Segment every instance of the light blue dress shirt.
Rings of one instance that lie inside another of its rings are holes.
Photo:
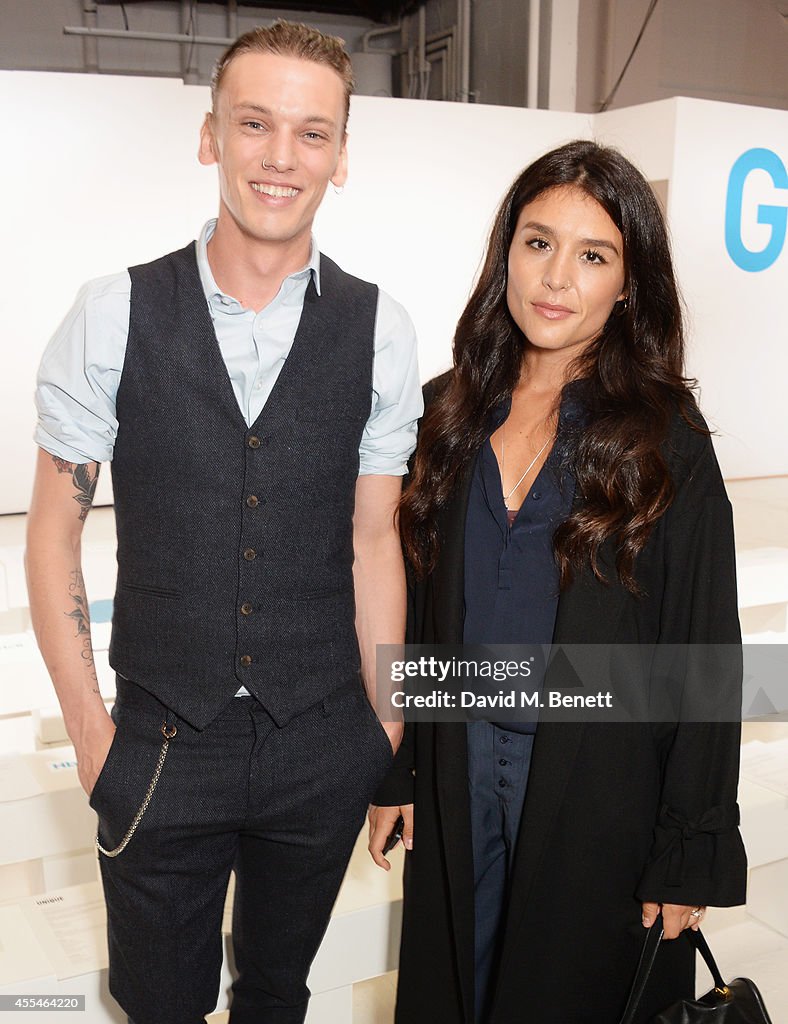
[[[38,421],[33,438],[47,452],[73,463],[111,461],[117,429],[116,400],[128,340],[131,282],[127,271],[87,283],[47,347],[39,369],[36,394]],[[221,291],[214,280],[207,257],[207,245],[217,222],[211,219],[203,228],[196,246],[198,269],[217,338],[240,410],[249,426],[257,419],[288,356],[297,329],[310,276],[320,294],[320,254],[313,238],[309,264],[284,280],[276,297],[259,312],[244,308],[239,301]],[[417,362],[416,338],[411,320],[403,307],[381,290],[378,301],[374,341],[374,366],[370,413],[360,444],[360,475],[403,475],[415,445],[417,421],[423,410]]]

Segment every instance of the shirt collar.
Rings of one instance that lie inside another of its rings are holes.
[[[217,305],[227,312],[241,312],[245,309],[238,300],[222,291],[218,286],[211,271],[207,253],[207,244],[215,230],[217,221],[214,217],[204,225],[196,244],[196,258],[201,284],[210,306]],[[279,294],[285,298],[298,284],[312,276],[317,294],[321,295],[320,268],[320,254],[314,234],[311,238],[309,261],[302,269],[291,274],[284,280]]]
[[[579,380],[570,382],[563,386],[559,411],[559,434],[568,426],[578,424],[582,426],[588,415],[584,397],[587,382]],[[509,396],[493,407],[489,415],[489,434],[494,433],[509,415],[511,408],[511,397]]]

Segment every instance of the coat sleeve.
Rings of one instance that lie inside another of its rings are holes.
[[[738,618],[732,514],[710,439],[694,432],[689,471],[685,473],[664,520],[665,583],[660,624],[660,642],[678,645],[687,707],[694,706],[672,730],[663,764],[661,802],[651,850],[637,890],[638,899],[676,904],[729,906],[746,902],[746,858],[740,832],[737,799],[741,705],[741,638]],[[708,721],[699,720],[698,707],[708,709]]]

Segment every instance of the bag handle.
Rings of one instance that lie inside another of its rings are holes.
[[[728,990],[727,986],[719,970],[709,947],[700,929],[696,931],[689,929],[687,933],[691,941],[704,960],[713,978],[716,990],[721,994],[727,994]]]
[[[646,936],[627,1002],[620,1024],[632,1024],[655,959],[663,933],[663,923],[661,914],[658,914],[655,921],[646,934]]]
[[[662,915],[658,914],[656,920],[647,933],[628,999],[620,1024],[632,1024],[639,1005],[663,936],[663,926]],[[721,995],[727,994],[728,990],[708,945],[700,930],[685,929],[684,933],[695,948],[702,956],[713,978],[716,989]]]

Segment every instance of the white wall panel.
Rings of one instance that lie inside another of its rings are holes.
[[[673,169],[676,126],[676,100],[662,100],[634,107],[613,110],[593,116],[594,138],[600,143],[616,147],[635,163],[650,181],[668,180],[671,176]]]
[[[784,229],[788,197],[788,112],[689,99],[678,99],[674,165],[669,192],[669,211],[677,268],[690,319],[689,371],[701,384],[702,407],[719,432],[715,444],[725,475],[732,478],[788,474],[788,415],[784,388],[788,373],[788,241]],[[764,170],[752,170],[744,185],[740,226],[742,243],[753,252],[767,247],[774,231],[780,252],[772,265],[756,271],[742,270],[727,251],[725,240],[726,200],[731,169],[739,157],[750,149],[764,149],[773,153],[786,172],[780,189]],[[783,222],[782,230],[758,221],[759,213]]]
[[[788,473],[780,390],[788,365],[784,303],[788,249],[769,270],[750,274],[734,266],[723,241],[726,179],[735,157],[751,146],[770,146],[787,163],[788,112],[699,101],[671,100],[595,115],[357,96],[350,122],[350,177],[343,195],[328,194],[316,222],[321,247],[350,271],[377,282],[408,307],[419,331],[422,374],[425,379],[449,365],[453,327],[472,286],[495,207],[514,175],[536,155],[572,137],[593,136],[621,147],[653,179],[670,179],[669,212],[680,276],[692,315],[691,371],[701,378],[705,405],[723,434],[718,444],[727,476]],[[84,281],[154,257],[188,242],[217,208],[216,169],[200,167],[196,159],[197,134],[208,99],[208,89],[161,79],[20,72],[0,72],[0,98],[6,117],[7,158],[0,166],[0,188],[6,200],[5,234],[0,263],[7,298],[0,308],[0,464],[3,468],[0,513],[24,510],[29,499],[35,452],[31,439],[35,416],[32,401],[36,366],[47,341]],[[786,194],[753,174],[744,212],[753,223],[758,203],[786,204]],[[104,473],[98,498],[108,500],[108,473]],[[746,230],[763,233],[769,229],[757,224]]]
[[[32,403],[36,366],[48,339],[69,308],[82,282],[157,256],[188,241],[215,204],[214,175],[202,169],[195,158],[198,126],[206,106],[207,88],[188,88],[176,80],[23,72],[0,72],[0,105],[4,113],[6,148],[0,171],[0,193],[4,198],[4,243],[0,251],[0,276],[7,290],[0,312],[0,464],[3,468],[0,507],[2,513],[25,510],[29,499],[35,454],[31,438],[36,416]],[[98,501],[109,494],[106,472]]]

